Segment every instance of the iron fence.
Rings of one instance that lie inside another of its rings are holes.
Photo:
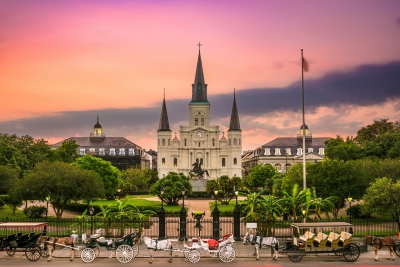
[[[159,236],[159,221],[157,217],[150,218],[149,220],[143,221],[117,220],[104,219],[92,217],[81,219],[72,219],[68,218],[64,219],[47,219],[42,218],[38,219],[26,219],[28,218],[13,219],[12,222],[47,222],[48,226],[43,230],[47,231],[47,235],[58,236],[69,236],[73,230],[80,234],[84,233],[89,234],[93,233],[101,227],[103,235],[111,237],[118,237],[138,230],[142,234],[155,238]],[[378,219],[352,219],[353,229],[354,236],[363,236],[367,235],[384,236],[388,236],[397,235],[400,231],[398,222],[388,219],[376,218]],[[188,217],[186,224],[186,233],[189,238],[199,236],[208,238],[213,236],[213,224],[212,219],[200,219],[200,225],[196,225],[196,220]],[[275,237],[286,238],[291,237],[291,233],[290,226],[293,221],[283,220],[278,220],[273,223],[272,232]],[[167,217],[165,222],[166,238],[174,239],[179,237],[180,219],[176,217]],[[234,223],[233,218],[223,216],[220,220],[220,236],[229,233],[233,233]],[[14,233],[15,232],[29,233],[39,230],[26,227],[19,227],[15,229],[6,229],[1,228],[1,223],[10,221],[8,219],[0,218],[0,236]],[[247,231],[254,231],[259,229],[247,229],[243,217],[240,221],[240,236],[243,237]],[[257,221],[258,228],[271,222],[265,221]]]

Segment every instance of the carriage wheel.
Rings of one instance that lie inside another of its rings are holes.
[[[95,251],[91,248],[86,248],[82,250],[81,254],[81,258],[83,262],[87,263],[91,262],[95,259],[96,255],[95,257]]]
[[[28,260],[33,261],[37,261],[41,256],[40,252],[40,248],[36,246],[30,246],[32,247],[27,247],[25,250],[25,255]]]
[[[120,245],[116,250],[116,258],[122,263],[127,263],[131,261],[134,256],[133,248],[127,245]]]
[[[304,255],[304,251],[303,253],[298,247],[294,246],[289,250],[288,255],[288,257],[290,261],[295,262],[300,262],[302,259]]]
[[[343,249],[341,248],[339,249],[333,249],[334,254],[337,256],[342,256],[343,252]]]
[[[50,257],[49,256],[49,249],[40,248],[39,246],[39,252],[41,256],[41,257],[46,258]]]
[[[398,245],[395,245],[394,250],[397,256],[400,257],[400,244],[396,244]]]
[[[139,251],[139,247],[137,245],[133,245],[135,246],[132,246],[133,253],[133,257],[136,257],[138,255]]]
[[[194,249],[192,250],[188,253],[187,258],[191,263],[196,263],[200,260],[201,256],[200,252],[198,250]]]
[[[346,260],[346,261],[353,262],[357,260],[360,254],[360,250],[358,246],[355,244],[349,243],[351,244],[346,245],[343,250],[343,255]]]
[[[233,261],[235,258],[236,253],[235,252],[234,248],[230,246],[224,246],[220,248],[219,252],[219,256],[222,262],[228,263]]]
[[[94,250],[95,254],[96,259],[99,255],[100,253],[100,250],[98,246],[92,246],[94,247],[90,247]]]
[[[10,256],[13,256],[15,254],[16,250],[16,248],[11,248],[10,246],[6,246],[5,249],[6,253]]]

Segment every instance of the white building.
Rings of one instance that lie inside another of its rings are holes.
[[[200,48],[199,51],[197,65],[194,83],[191,88],[192,96],[191,102],[189,102],[189,124],[185,126],[180,126],[179,135],[179,139],[176,135],[172,137],[170,128],[165,99],[164,97],[157,136],[158,140],[158,153],[157,167],[160,178],[164,177],[170,172],[182,173],[188,175],[193,168],[192,164],[197,160],[202,163],[201,168],[208,171],[211,178],[217,178],[223,175],[228,175],[229,177],[242,176],[241,163],[242,141],[242,135],[236,103],[235,94],[234,96],[229,129],[226,136],[220,133],[219,126],[210,124],[210,103],[207,99],[207,84],[205,83],[200,52]]]

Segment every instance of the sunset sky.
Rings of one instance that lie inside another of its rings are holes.
[[[189,113],[188,109],[200,42],[205,81],[208,85],[208,97],[211,104],[211,125],[220,125],[221,134],[228,129],[235,87],[241,127],[243,132],[243,150],[255,149],[279,136],[295,137],[302,123],[301,110],[301,48],[309,65],[309,71],[304,73],[306,122],[315,137],[355,136],[360,128],[381,119],[400,120],[400,0],[341,0],[323,1],[273,0],[219,1],[160,0],[126,1],[113,0],[91,1],[47,1],[1,0],[0,5],[0,86],[1,94],[0,117],[0,132],[42,138],[54,143],[72,136],[90,136],[98,114],[106,136],[122,136],[146,149],[156,149],[157,130],[165,88],[166,103],[172,132],[179,132],[179,125],[188,125]]]

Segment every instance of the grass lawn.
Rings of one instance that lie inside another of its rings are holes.
[[[128,203],[131,205],[139,207],[143,207],[144,209],[147,207],[157,207],[159,210],[161,207],[161,201],[150,201],[145,199],[135,198],[132,199],[131,196],[128,196],[129,200]],[[115,200],[100,200],[98,201],[92,202],[93,205],[103,205],[103,207],[105,207],[109,205],[113,206],[117,205],[117,201]],[[179,206],[169,206],[164,204],[164,208],[167,212],[170,211],[180,211],[181,207]]]
[[[13,218],[26,218],[22,211],[17,209],[15,213],[15,217],[13,214],[12,216],[12,211],[10,207],[7,205],[2,206],[4,207],[0,207],[0,218],[4,218],[4,220],[7,216],[10,220]]]

